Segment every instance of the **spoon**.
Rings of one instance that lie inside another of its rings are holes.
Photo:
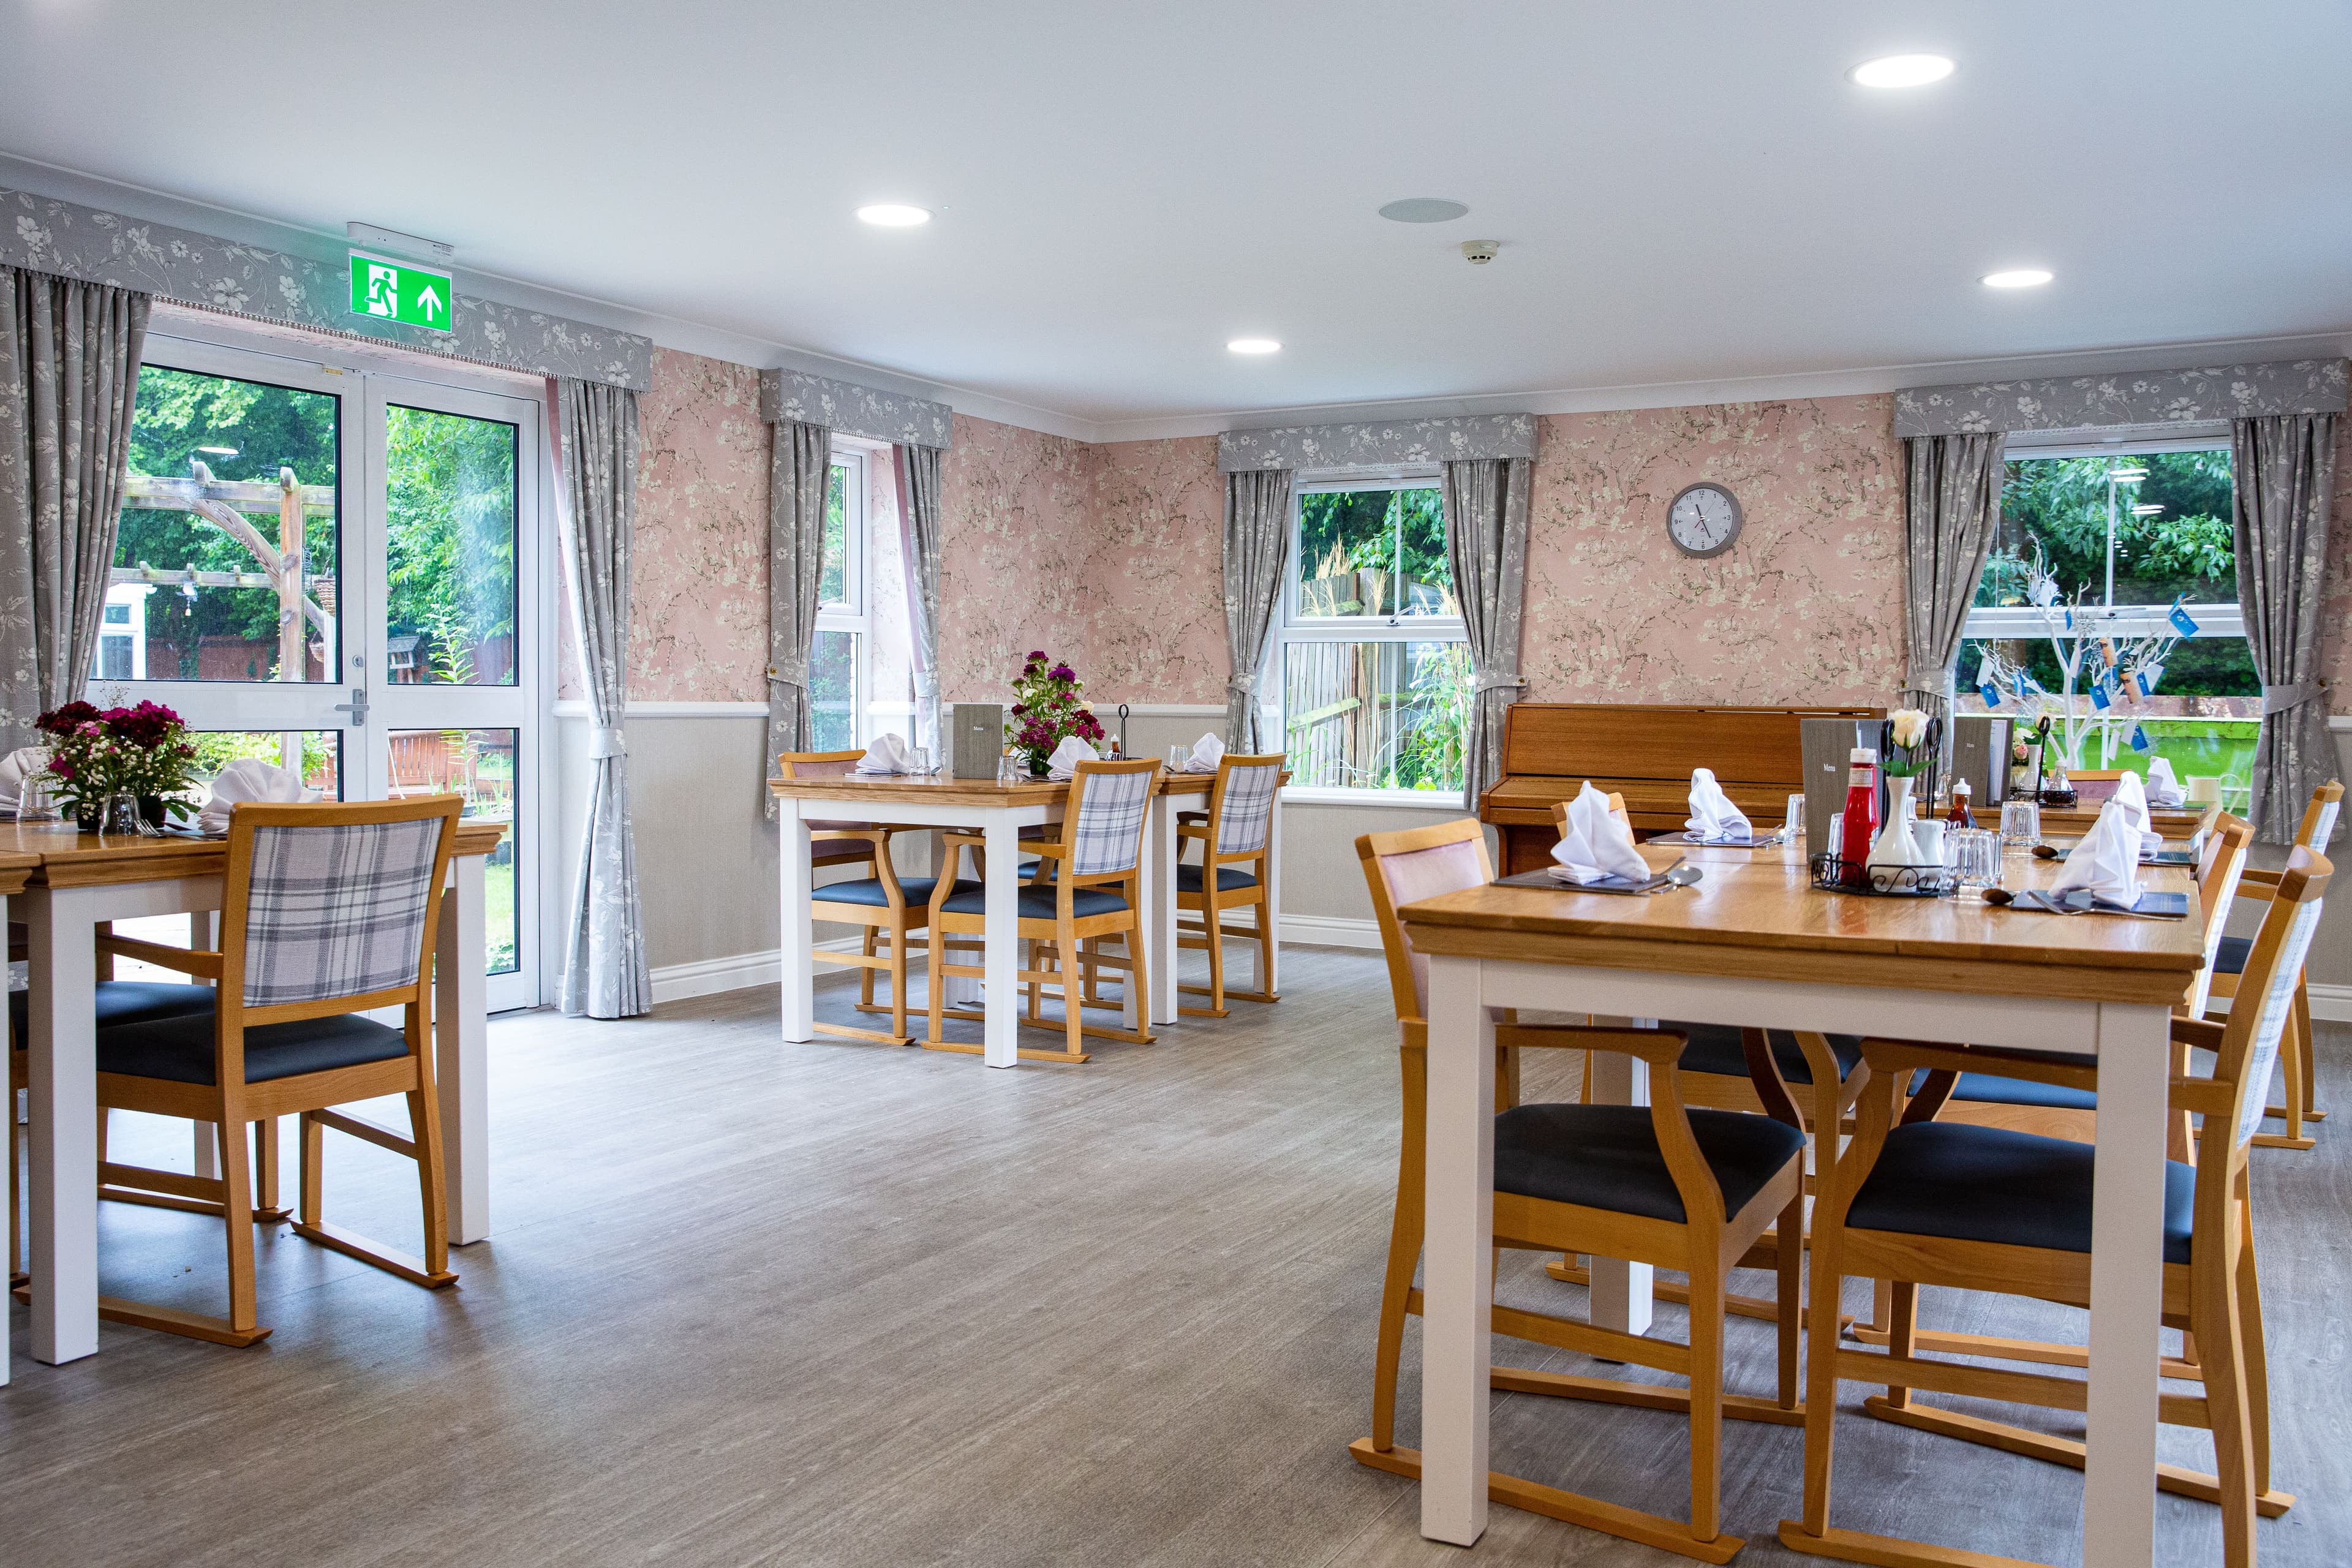
[[[1664,874],[1664,879],[1669,885],[1679,887],[1690,887],[1703,880],[1704,873],[1701,868],[1686,864],[1677,864]]]

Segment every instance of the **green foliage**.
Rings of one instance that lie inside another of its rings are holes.
[[[1301,496],[1301,576],[1308,580],[1336,577],[1360,571],[1391,574],[1373,581],[1377,598],[1354,609],[1338,608],[1335,613],[1387,616],[1415,612],[1412,602],[1398,589],[1397,581],[1433,587],[1443,601],[1435,613],[1454,614],[1440,492],[1433,488],[1307,492]]]
[[[470,682],[475,647],[515,629],[516,428],[504,423],[396,406],[387,409],[387,618],[389,635],[421,635],[419,668],[432,683]]]
[[[203,731],[190,734],[194,749],[194,773],[206,781],[217,775],[231,761],[255,759],[282,766],[281,737],[278,732],[245,731]],[[327,731],[301,731],[301,773],[306,784],[325,789],[331,796],[335,793],[336,752]]]
[[[2146,469],[2145,479],[2115,486],[2116,603],[2164,605],[2181,595],[2192,602],[2221,602],[2235,599],[2231,459],[2227,451],[2188,451],[2056,458],[2012,458],[2007,465],[2000,533],[1975,602],[1981,606],[2024,602],[2024,579],[2017,565],[2038,542],[2063,595],[2085,588],[2087,602],[2100,603],[2105,594],[2110,471],[2129,466]],[[2147,516],[2135,515],[2136,507],[2161,507]]]
[[[1393,769],[1378,787],[1443,791],[1460,791],[1466,777],[1466,740],[1473,690],[1473,668],[1466,645],[1455,643],[1422,643],[1410,645],[1409,656],[1412,668],[1409,706],[1400,710],[1398,743]]]

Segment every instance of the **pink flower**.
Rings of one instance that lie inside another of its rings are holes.
[[[1066,664],[1055,664],[1048,673],[1051,679],[1063,681],[1076,680],[1076,671]]]

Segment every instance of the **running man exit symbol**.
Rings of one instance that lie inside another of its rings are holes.
[[[452,331],[451,309],[454,297],[448,274],[353,250],[351,258],[352,312],[440,331]]]

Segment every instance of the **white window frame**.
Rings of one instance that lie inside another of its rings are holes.
[[[2229,450],[2231,443],[2225,433],[2085,444],[2078,441],[2046,445],[2010,442],[2002,460],[2098,458],[2118,458],[2164,452]],[[2040,611],[2032,605],[1971,606],[1964,623],[1963,640],[2035,639],[2045,635]],[[2170,605],[2090,605],[2077,613],[2079,621],[2117,637],[2153,636],[2167,631]],[[2198,626],[2197,637],[2244,637],[2242,605],[2231,602],[2184,603],[2183,607]]]
[[[1302,567],[1303,502],[1308,495],[1349,491],[1438,488],[1441,475],[1436,468],[1412,468],[1385,471],[1353,470],[1342,477],[1302,478],[1294,485],[1289,510],[1287,558],[1275,631],[1258,682],[1261,727],[1278,739],[1276,750],[1288,751],[1284,676],[1287,647],[1297,644],[1380,642],[1467,642],[1466,625],[1461,616],[1307,616],[1297,614]],[[1302,804],[1428,805],[1460,810],[1460,796],[1453,791],[1295,785],[1282,791],[1285,801]]]
[[[863,450],[836,443],[830,452],[829,465],[845,468],[845,523],[844,599],[832,604],[819,603],[813,637],[828,632],[845,633],[854,637],[854,685],[851,700],[853,743],[862,748],[871,742],[875,731],[870,711],[872,615],[867,590],[868,517],[868,455]]]

